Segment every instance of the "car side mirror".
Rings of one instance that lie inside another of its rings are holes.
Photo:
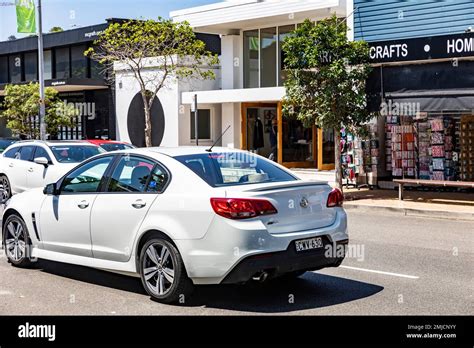
[[[43,157],[37,157],[39,158],[35,158],[34,161],[37,164],[44,165],[46,167],[50,164],[47,158]]]
[[[46,185],[44,189],[43,188],[43,193],[46,195],[57,195],[58,193],[58,189],[57,191],[56,185],[57,184],[54,183]]]

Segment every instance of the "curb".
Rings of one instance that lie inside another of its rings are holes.
[[[409,208],[392,207],[382,206],[374,206],[345,203],[343,208],[348,211],[373,212],[375,211],[380,212],[387,212],[396,214],[404,216],[417,216],[443,219],[454,220],[459,220],[474,221],[474,213],[451,212],[440,210],[432,210]]]

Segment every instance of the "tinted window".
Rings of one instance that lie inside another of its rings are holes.
[[[278,167],[268,160],[245,153],[235,152],[237,153],[228,152],[230,153],[220,153],[200,154],[180,156],[174,158],[185,165],[210,185],[214,187],[221,186],[241,185],[266,182],[273,182],[294,181],[296,178],[282,169]]]
[[[26,161],[31,161],[33,160],[34,146],[23,146],[22,148],[21,146],[20,154],[18,159]]]
[[[0,153],[2,152],[9,146],[16,141],[12,140],[0,140]]]
[[[84,56],[84,52],[87,48],[85,45],[83,46],[75,46],[71,47],[71,61],[72,77],[84,78],[87,77],[87,57]]]
[[[6,56],[2,56],[4,57],[0,57],[0,83],[7,83],[8,81],[8,60]]]
[[[108,156],[93,160],[79,167],[67,176],[64,180],[61,187],[61,192],[70,193],[88,193],[97,192],[101,181],[113,157]]]
[[[37,53],[35,52],[29,52],[24,55],[25,67],[25,80],[28,81],[32,81],[37,80],[37,72],[38,60]]]
[[[104,143],[106,144],[101,144],[100,147],[109,152],[112,151],[125,150],[129,149],[133,149],[133,146],[132,146],[125,144],[120,144],[108,143]]]
[[[136,157],[124,156],[119,162],[112,175],[108,188],[108,192],[145,192],[154,166],[154,163],[150,161]]]
[[[55,50],[56,66],[56,78],[68,78],[69,76],[69,48],[67,47],[65,48],[60,48]]]
[[[37,146],[36,149],[34,157],[35,159],[38,158],[42,157],[46,158],[50,163],[51,161],[51,159],[47,151],[42,147]]]
[[[63,163],[79,163],[91,157],[99,154],[105,152],[105,151],[100,148],[95,146],[79,145],[70,145],[68,146],[51,146],[50,148],[58,162]]]
[[[19,151],[20,147],[15,147],[10,149],[3,154],[3,156],[9,158],[13,158],[17,157],[16,155]]]
[[[210,109],[199,109],[198,114],[198,135],[199,139],[211,139],[211,124]],[[195,119],[194,112],[191,112],[191,139],[195,139]]]
[[[21,55],[15,55],[13,56],[9,56],[9,62],[10,78],[10,82],[14,83],[17,82],[21,82],[22,80],[22,62]]]

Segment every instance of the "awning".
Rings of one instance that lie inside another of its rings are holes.
[[[474,110],[474,89],[449,89],[445,90],[404,90],[393,92],[389,92],[385,93],[385,100],[392,100],[396,102],[405,104],[410,103],[419,106],[419,110],[425,112],[438,112],[443,110],[456,111]]]

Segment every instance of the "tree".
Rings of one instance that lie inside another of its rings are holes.
[[[64,31],[63,28],[62,28],[58,26],[56,26],[52,27],[49,31],[49,33],[63,32]]]
[[[33,127],[33,121],[39,114],[39,84],[30,82],[29,84],[15,85],[7,85],[5,88],[5,97],[3,105],[4,110],[0,117],[6,118],[7,122],[7,127],[11,129],[12,133],[23,138],[37,139],[39,136],[39,131],[38,127]],[[78,111],[72,107],[65,104],[58,97],[58,92],[54,89],[49,87],[45,89],[45,98],[46,110],[45,121],[50,138],[57,134],[59,126],[73,126],[73,117],[78,116]]]
[[[287,78],[285,82],[286,92],[283,102],[283,113],[288,117],[293,117],[301,120],[306,127],[314,125],[324,129],[334,129],[335,141],[336,183],[342,190],[342,179],[340,137],[340,131],[343,127],[356,134],[363,124],[369,121],[372,117],[367,108],[365,88],[366,81],[371,69],[369,63],[369,48],[366,42],[360,41],[348,41],[347,36],[347,28],[345,20],[334,16],[315,23],[307,20],[295,30],[293,34],[285,39],[282,47],[285,54],[285,68],[287,72]]]
[[[7,40],[9,41],[13,41],[17,39],[15,35],[11,35],[9,36],[8,36]]]
[[[151,111],[156,95],[163,88],[174,78],[187,79],[215,79],[215,73],[206,67],[218,64],[217,56],[206,50],[205,43],[197,39],[190,25],[186,22],[177,23],[167,19],[159,18],[158,21],[150,20],[132,20],[120,23],[113,23],[104,31],[94,43],[95,47],[89,49],[84,53],[93,59],[106,65],[110,72],[114,63],[118,63],[125,67],[131,73],[138,83],[144,106],[145,122],[145,140],[147,148],[152,146],[152,134]],[[155,69],[146,69],[152,64]]]

